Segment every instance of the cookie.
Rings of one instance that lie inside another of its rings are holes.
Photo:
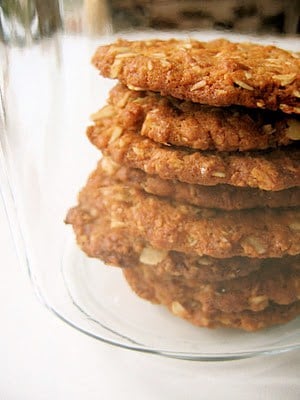
[[[109,265],[124,268],[130,268],[140,264],[142,259],[144,264],[155,265],[157,270],[175,277],[181,276],[189,279],[200,280],[205,283],[217,282],[236,278],[246,276],[252,272],[257,271],[262,267],[266,266],[266,260],[262,259],[253,259],[241,257],[235,257],[227,259],[218,259],[210,257],[187,254],[174,251],[170,251],[154,249],[144,240],[139,237],[130,235],[126,228],[116,226],[105,220],[100,218],[96,220],[87,212],[76,207],[69,210],[65,223],[72,224],[77,240],[78,246],[90,257],[97,258]],[[292,259],[298,256],[290,257]]]
[[[79,207],[75,207],[69,210],[66,219],[66,223],[71,224],[76,235],[77,242],[81,249],[90,257],[98,258],[107,264],[124,268],[129,268],[137,265],[143,262],[144,264],[155,265],[156,269],[162,274],[166,273],[174,277],[180,276],[186,279],[192,279],[206,283],[217,282],[236,278],[246,276],[253,272],[270,265],[269,259],[260,259],[240,257],[236,257],[224,259],[217,259],[212,257],[181,253],[176,251],[169,251],[152,248],[149,243],[140,237],[132,235],[123,224],[119,224],[114,221],[108,220],[104,214],[95,219],[90,210]],[[275,264],[285,266],[299,261],[299,256],[289,257],[273,260]]]
[[[89,206],[81,206],[74,207],[69,210],[65,219],[65,223],[71,224],[76,236],[77,244],[88,257],[98,258],[105,263],[112,266],[124,267],[131,267],[136,264],[139,257],[145,247],[145,240],[136,236],[133,241],[129,239],[128,231],[120,224],[108,219],[106,215],[99,215],[95,218],[95,209]]]
[[[76,207],[68,213],[66,222],[72,224],[77,237],[77,241],[80,246],[89,256],[99,258],[107,263],[124,268],[134,268],[138,266],[148,278],[152,273],[153,281],[158,280],[167,282],[176,283],[186,291],[190,291],[201,304],[204,311],[212,311],[216,309],[226,312],[237,312],[247,309],[254,311],[260,311],[269,306],[270,302],[281,304],[289,304],[297,300],[300,296],[300,256],[287,257],[276,259],[251,259],[244,257],[236,257],[225,259],[217,259],[210,257],[204,257],[172,251],[161,250],[152,248],[146,241],[139,237],[133,236],[123,224],[118,224],[114,221],[109,221],[104,214],[95,219],[96,212],[92,208],[90,213],[86,210]]]
[[[175,281],[164,281],[151,274],[151,272],[146,274],[143,269],[138,267],[134,268],[123,269],[124,276],[133,291],[140,297],[153,303],[165,305],[174,315],[187,320],[194,325],[212,328],[220,327],[237,328],[248,331],[254,331],[271,326],[287,322],[300,315],[300,300],[288,305],[279,305],[273,303],[262,311],[256,311],[246,310],[239,312],[226,312],[218,310],[209,311],[211,310],[204,311],[201,302],[194,298],[194,294],[187,288],[182,286]]]
[[[163,97],[153,92],[132,91],[123,85],[119,84],[111,90],[108,101],[109,105],[93,115],[94,119],[101,118],[102,113],[113,115],[119,126],[125,129],[132,128],[141,132],[141,134],[159,143],[186,147],[203,150],[236,151],[258,150],[287,145],[300,139],[300,121],[283,113],[256,109],[248,109],[240,107],[213,107],[176,99],[171,97]]]
[[[233,43],[223,39],[216,40],[209,42],[201,42],[194,40],[179,40],[173,39],[165,40],[129,41],[121,39],[114,43],[99,47],[93,57],[92,62],[104,77],[117,78],[131,90],[147,90],[159,92],[164,96],[170,96],[195,102],[217,106],[241,105],[250,108],[264,108],[272,110],[280,110],[286,113],[300,114],[300,61],[297,55],[270,45],[266,46],[250,43]]]
[[[271,207],[271,208],[300,206],[300,187],[295,187],[288,189],[274,192],[261,190],[253,188],[237,188],[233,186],[220,184],[213,186],[206,186],[181,182],[177,180],[170,180],[162,179],[156,175],[149,175],[139,169],[122,166],[116,163],[108,157],[104,157],[99,164],[98,169],[102,170],[103,176],[107,175],[108,183],[111,176],[117,182],[122,183],[142,189],[148,193],[164,197],[172,198],[178,201],[202,207],[228,210]]]
[[[300,256],[286,257],[275,259],[252,259],[244,257],[236,257],[225,259],[217,259],[210,257],[203,257],[172,251],[154,249],[145,241],[138,237],[134,237],[123,227],[112,226],[108,221],[96,221],[86,212],[75,208],[70,211],[66,221],[72,224],[77,237],[77,241],[81,248],[90,256],[102,259],[106,263],[125,268],[132,268],[139,267],[148,278],[152,273],[153,281],[169,282],[178,284],[185,291],[190,291],[196,300],[201,302],[203,311],[212,311],[216,309],[226,312],[238,312],[247,309],[254,311],[260,311],[269,306],[270,302],[281,304],[289,304],[297,300],[300,296]]]
[[[153,247],[166,250],[175,250],[180,252],[196,254],[201,256],[206,255],[217,258],[227,258],[235,256],[243,256],[257,258],[281,257],[287,255],[295,255],[300,253],[300,209],[260,209],[224,212],[219,210],[206,209],[184,204],[150,195],[138,189],[122,184],[118,184],[111,180],[111,185],[103,185],[101,172],[97,171],[91,175],[85,188],[80,192],[78,209],[89,213],[95,224],[101,224],[103,216],[109,220],[113,226],[126,227],[129,234],[140,237],[146,241]]]
[[[227,184],[242,187],[251,187],[271,191],[277,191],[287,189],[291,187],[300,186],[300,148],[295,145],[278,149],[236,153],[218,152],[206,152],[162,145],[151,140],[130,129],[126,130],[117,125],[113,117],[103,117],[96,120],[96,125],[88,127],[87,134],[90,141],[102,151],[104,155],[109,156],[117,163],[140,169],[149,174],[158,176],[163,179],[174,179],[188,183],[212,186],[219,184]]]
[[[220,311],[228,313],[235,312],[241,312],[245,310],[257,311],[261,311],[273,304],[287,305],[299,301],[300,289],[300,276],[299,259],[295,268],[283,264],[281,269],[274,262],[266,268],[262,268],[258,271],[252,273],[245,277],[207,284],[202,281],[193,278],[189,279],[180,275],[174,276],[156,266],[140,264],[131,268],[139,275],[141,282],[148,281],[152,283],[155,293],[157,282],[165,286],[165,295],[170,295],[181,303],[196,301],[200,303],[202,311],[210,313],[216,311]]]

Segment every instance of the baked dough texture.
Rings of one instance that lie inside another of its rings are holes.
[[[113,119],[105,118],[105,121],[98,119],[96,124],[88,127],[87,134],[91,142],[102,151],[104,155],[109,156],[117,163],[140,169],[151,175],[157,175],[163,179],[175,179],[183,182],[211,186],[219,184],[227,184],[240,187],[250,187],[273,191],[281,190],[300,185],[300,150],[297,146],[287,147],[269,151],[232,153],[222,152],[205,152],[172,147],[159,144],[131,130],[124,130],[114,123]]]
[[[201,208],[177,202],[173,200],[150,195],[142,191],[124,184],[115,183],[112,178],[103,184],[101,170],[96,170],[90,177],[87,184],[79,194],[79,207],[84,210],[88,210],[95,220],[99,218],[100,224],[103,214],[110,220],[113,225],[126,227],[129,233],[141,237],[155,248],[209,256],[217,258],[225,258],[237,256],[243,256],[257,258],[282,257],[288,255],[295,255],[300,253],[300,208],[238,210],[225,212],[221,210]]]
[[[173,39],[165,40],[130,41],[120,39],[114,43],[99,47],[91,60],[104,77],[116,78],[132,90],[147,90],[156,91],[165,96],[170,96],[195,102],[217,106],[241,105],[250,108],[264,108],[272,110],[280,110],[286,113],[300,114],[300,102],[299,98],[300,82],[300,64],[299,55],[291,53],[273,46],[267,46],[251,43],[233,43],[227,40],[221,39],[208,42],[201,42],[194,40],[179,40]]]
[[[104,157],[99,163],[98,169],[102,171],[102,183],[109,181],[112,176],[116,183],[121,183],[141,189],[148,193],[163,197],[172,198],[180,202],[189,204],[205,208],[213,208],[227,210],[259,208],[263,208],[267,207],[271,208],[292,207],[300,206],[300,187],[293,187],[289,189],[278,191],[270,191],[260,190],[256,188],[242,188],[221,184],[213,186],[207,186],[194,184],[190,184],[173,179],[173,180],[162,179],[157,175],[149,175],[140,169],[127,167],[116,163],[109,157]]]
[[[300,139],[300,122],[297,117],[288,115],[281,112],[272,112],[260,109],[248,109],[244,107],[216,107],[180,100],[173,97],[165,97],[153,92],[133,91],[118,83],[111,91],[108,100],[108,105],[93,115],[94,120],[101,117],[101,113],[105,115],[114,115],[114,121],[118,121],[118,125],[126,129],[140,130],[141,134],[159,143],[203,150],[232,151],[240,151],[259,150],[288,145]]]
[[[123,273],[128,283],[137,295],[153,303],[162,304],[168,307],[169,311],[179,317],[185,319],[197,326],[213,328],[220,327],[226,327],[242,329],[246,331],[254,331],[271,326],[286,323],[300,314],[300,300],[287,305],[280,305],[273,303],[262,311],[256,311],[246,310],[239,312],[226,312],[218,310],[208,311],[203,310],[201,302],[193,299],[193,293],[186,288],[182,289],[182,287],[173,281],[162,281],[151,271],[145,275],[145,268],[137,268],[123,269]]]
[[[119,81],[109,94],[106,104],[92,115],[92,124],[87,129],[88,139],[102,152],[102,158],[79,194],[77,204],[68,211],[65,221],[73,227],[78,245],[90,257],[98,258],[108,265],[119,267],[131,288],[142,298],[165,306],[174,314],[200,327],[228,327],[253,331],[289,321],[300,314],[300,75],[300,56],[276,47],[249,43],[235,43],[222,39],[206,42],[189,39],[130,41],[121,39],[109,45],[99,47],[91,60],[102,75]]]

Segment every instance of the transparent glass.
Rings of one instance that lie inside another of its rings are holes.
[[[100,156],[99,152],[86,140],[85,129],[89,122],[89,115],[104,105],[109,89],[114,85],[112,81],[100,77],[90,64],[90,59],[96,47],[100,44],[110,42],[120,36],[135,39],[149,37],[191,36],[206,40],[221,36],[236,40],[247,40],[250,36],[241,36],[235,32],[204,30],[202,25],[190,32],[175,30],[166,32],[158,29],[167,25],[155,26],[155,30],[150,30],[150,10],[147,18],[137,24],[137,15],[130,23],[131,32],[124,33],[120,30],[129,27],[125,17],[130,10],[120,12],[117,0],[109,4],[99,1],[75,1],[53,2],[53,9],[41,7],[42,1],[15,1],[6,4],[20,4],[26,8],[14,10],[1,8],[1,54],[0,163],[1,195],[6,208],[20,261],[28,270],[33,287],[42,303],[60,318],[77,329],[95,338],[124,348],[190,360],[228,360],[286,351],[300,347],[300,318],[286,325],[251,334],[224,329],[208,330],[194,327],[169,314],[164,308],[149,304],[132,293],[123,279],[119,269],[101,265],[100,261],[87,258],[76,246],[73,231],[63,223],[67,210],[76,203],[77,192],[84,184],[88,175],[94,168]],[[271,42],[294,51],[300,50],[298,37],[291,35],[255,36],[254,40],[266,43]],[[167,2],[161,2],[161,11],[165,7]]]

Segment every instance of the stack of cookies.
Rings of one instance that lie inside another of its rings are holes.
[[[120,41],[97,49],[92,61],[104,77],[116,78],[120,81],[111,91],[106,105],[92,116],[94,124],[86,130],[90,141],[102,151],[102,157],[79,196],[78,205],[69,211],[66,221],[73,225],[78,244],[88,256],[99,258],[108,264],[121,267],[127,282],[140,297],[167,306],[172,313],[196,325],[209,327],[226,326],[252,331],[288,321],[300,314],[300,149],[297,142],[300,138],[300,61],[298,56],[275,47],[218,40],[205,43],[196,40]]]

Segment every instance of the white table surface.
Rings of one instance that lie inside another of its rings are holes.
[[[158,356],[138,353],[113,347],[90,338],[68,326],[47,311],[39,302],[33,293],[27,274],[18,264],[2,204],[0,203],[1,278],[0,285],[0,303],[1,325],[0,348],[0,400],[69,400],[119,399],[126,400],[139,399],[143,400],[172,399],[250,399],[295,400],[300,398],[300,350],[279,355],[258,357],[253,359],[225,362],[194,362],[169,359]]]

